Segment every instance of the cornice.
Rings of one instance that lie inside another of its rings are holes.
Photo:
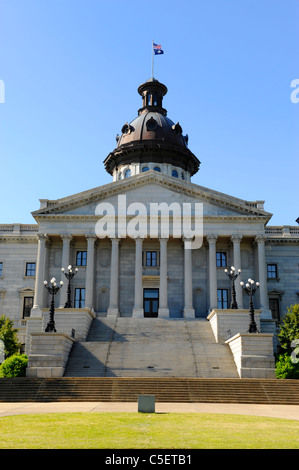
[[[5,242],[15,243],[20,242],[34,243],[37,244],[37,240],[36,235],[32,236],[24,236],[20,235],[12,236],[6,235],[8,236],[0,235],[0,243]]]
[[[267,238],[266,241],[266,245],[274,245],[291,244],[299,244],[299,238]]]
[[[83,222],[96,222],[99,220],[99,216],[94,215],[74,214],[42,214],[35,217],[39,223],[44,222],[54,221],[63,223],[64,222],[82,223]],[[261,216],[257,217],[246,215],[242,216],[232,215],[224,215],[220,216],[203,216],[203,222],[212,223],[222,222],[226,223],[233,222],[254,222],[265,223],[266,218]],[[127,215],[127,220],[131,220],[136,216],[131,216]],[[195,221],[195,216],[191,216],[191,221]],[[148,220],[151,218],[148,216]],[[170,220],[172,217],[170,215]]]

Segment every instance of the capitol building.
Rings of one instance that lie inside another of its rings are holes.
[[[51,299],[44,282],[55,278],[58,286],[64,281],[55,298],[55,318],[57,333],[61,314],[65,334],[86,339],[88,332],[78,334],[81,328],[71,323],[71,318],[89,315],[88,330],[93,319],[121,319],[123,325],[135,318],[149,325],[150,319],[176,320],[183,319],[204,324],[203,320],[213,323],[212,311],[217,313],[219,319],[224,312],[231,312],[233,301],[237,303],[238,309],[248,321],[249,298],[239,282],[251,279],[260,284],[253,298],[259,333],[273,336],[274,351],[277,345],[276,333],[287,307],[298,302],[299,280],[299,226],[271,226],[271,214],[264,210],[264,200],[246,201],[193,183],[192,178],[200,169],[200,161],[188,147],[188,136],[183,129],[183,124],[174,122],[168,117],[163,101],[168,87],[152,78],[139,86],[140,106],[135,119],[129,123],[115,123],[121,131],[116,137],[116,146],[107,157],[103,156],[103,169],[111,175],[111,183],[55,200],[41,199],[39,207],[31,213],[37,223],[29,225],[0,225],[0,315],[9,316],[17,329],[25,351],[29,354],[32,335],[45,331]],[[239,275],[233,285],[227,274],[233,265]],[[231,321],[223,341],[239,331],[234,331],[235,321]],[[65,276],[70,265],[75,274],[69,283]]]

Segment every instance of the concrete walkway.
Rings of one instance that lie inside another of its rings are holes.
[[[156,413],[215,413],[248,415],[281,418],[286,419],[299,420],[299,405],[275,405],[253,404],[229,404],[191,403],[156,403],[155,408]],[[133,402],[73,402],[21,403],[23,402],[13,403],[6,403],[0,403],[0,417],[7,416],[26,414],[81,412],[138,412],[138,404]]]

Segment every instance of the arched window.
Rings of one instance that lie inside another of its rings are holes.
[[[161,171],[160,167],[154,167],[154,170],[158,172],[162,172]]]
[[[128,168],[125,172],[125,178],[132,176],[131,175],[131,170],[129,169]]]
[[[143,167],[142,169],[142,172],[149,171],[149,167],[145,166],[147,167]]]
[[[178,172],[176,170],[172,170],[172,176],[174,177],[178,177]]]
[[[154,94],[153,97],[153,106],[157,106],[158,104],[158,99],[156,94]]]

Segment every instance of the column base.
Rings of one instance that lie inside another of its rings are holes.
[[[272,311],[268,308],[262,307],[261,314],[261,319],[272,319]]]
[[[133,308],[133,312],[132,316],[135,318],[143,318],[144,316],[144,309],[140,307],[135,307]]]
[[[38,306],[33,306],[30,313],[30,317],[40,318],[44,317],[43,316],[42,308]]]
[[[165,308],[159,308],[158,311],[158,317],[170,318],[169,317],[169,310],[166,306]]]
[[[117,316],[119,315],[119,311],[118,307],[109,307],[107,310],[107,316]]]
[[[195,311],[194,309],[189,307],[185,307],[184,310],[184,318],[195,318]]]

